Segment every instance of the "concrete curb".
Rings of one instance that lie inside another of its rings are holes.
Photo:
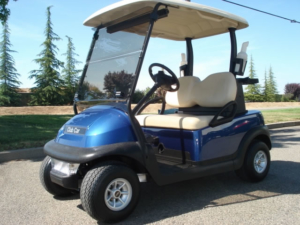
[[[43,147],[38,147],[40,148],[34,148],[18,150],[12,150],[8,151],[0,152],[0,163],[14,160],[31,159],[46,157],[43,151]],[[267,124],[267,127],[270,129],[282,128],[287,127],[296,126],[300,126],[300,121],[290,121],[292,122],[287,122],[277,123]]]
[[[289,122],[285,122],[277,123],[267,124],[267,127],[270,129],[282,128],[286,127],[299,126],[300,126],[300,121],[291,121]]]
[[[37,147],[39,148],[35,148],[16,150],[4,151],[0,151],[0,163],[14,160],[31,159],[46,157],[43,151],[43,147]]]

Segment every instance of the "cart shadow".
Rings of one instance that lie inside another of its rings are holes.
[[[53,196],[54,199],[60,201],[64,201],[75,200],[80,199],[80,195],[79,192],[74,192],[74,194],[69,196]]]
[[[272,161],[271,167],[268,175],[262,182],[256,183],[245,182],[241,180],[232,172],[202,178],[164,186],[157,186],[154,182],[142,183],[139,203],[133,213],[127,219],[117,224],[140,224],[153,223],[168,218],[211,207],[220,207],[233,204],[237,204],[262,199],[289,194],[300,194],[300,180],[299,175],[300,167],[300,163],[287,161]],[[80,199],[79,194],[67,197],[54,197],[58,200],[63,201]],[[81,210],[84,210],[81,204],[76,207]]]
[[[271,138],[272,142],[272,146],[275,148],[279,148],[286,147],[289,145],[297,145],[300,141],[300,137],[297,137],[297,135],[300,131],[300,128],[297,127],[297,128],[290,129],[290,128],[275,130],[270,130]],[[286,135],[284,134],[287,133]]]
[[[157,222],[164,219],[211,207],[220,207],[228,205],[241,203],[288,194],[300,194],[300,180],[298,176],[298,171],[300,171],[300,163],[281,161],[272,161],[271,169],[268,176],[263,182],[257,183],[252,183],[244,182],[237,178],[233,172],[218,175],[179,183],[161,187],[158,186],[153,183],[143,184],[141,190],[141,194],[140,201],[133,214],[119,224],[143,224]]]

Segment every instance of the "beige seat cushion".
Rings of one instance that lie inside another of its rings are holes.
[[[140,115],[136,116],[136,118],[141,126],[144,127],[153,127],[164,128],[179,129],[192,130],[196,130],[209,126],[210,121],[212,120],[213,116],[197,116],[182,114],[168,114],[166,115]]]
[[[237,87],[236,80],[233,74],[229,72],[224,72],[220,73],[216,73],[208,76],[201,82],[199,78],[190,76],[184,77],[179,78],[180,87],[178,91],[174,92],[167,92],[166,96],[166,100],[167,104],[176,107],[184,108],[187,107],[192,107],[196,105],[199,105],[203,107],[222,107],[229,102],[235,100],[237,91]]]
[[[193,89],[195,84],[201,82],[199,78],[198,77],[190,76],[185,76],[187,77],[182,77],[178,78],[179,84],[180,82],[180,87],[178,91],[174,92],[167,92],[165,98],[167,103],[172,106],[177,107],[191,107],[195,105],[196,104],[192,96]]]
[[[198,77],[188,76],[179,78],[180,87],[178,91],[174,92],[167,92],[166,99],[167,104],[176,107],[192,107],[196,105],[199,105],[203,107],[222,107],[231,101],[234,101],[236,96],[237,88],[236,80],[233,74],[228,72],[218,73],[209,76],[201,82]],[[171,128],[175,129],[196,130],[209,126],[210,121],[214,118],[210,115],[203,115],[199,116],[184,114],[168,114],[166,115],[140,115],[136,116],[141,126],[146,127]]]

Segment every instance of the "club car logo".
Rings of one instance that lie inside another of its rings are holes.
[[[76,134],[85,134],[86,130],[86,128],[77,127],[71,126],[66,126],[65,129],[65,133]]]

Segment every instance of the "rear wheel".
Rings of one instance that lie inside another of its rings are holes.
[[[138,178],[135,172],[123,165],[109,165],[101,165],[89,171],[84,178],[81,186],[80,195],[82,206],[89,215],[95,219],[102,222],[114,222],[119,221],[127,217],[134,209],[138,201],[140,188]]]
[[[236,174],[242,179],[247,181],[258,182],[262,180],[267,176],[270,166],[270,155],[268,146],[263,142],[259,141],[254,141],[249,147],[245,157],[244,162],[242,166],[239,170],[236,170]]]
[[[47,191],[51,194],[57,196],[66,196],[71,195],[73,194],[71,190],[67,189],[64,188],[52,182],[50,176],[50,172],[52,168],[51,163],[51,158],[48,156],[46,156],[41,165],[39,174],[41,183],[45,189]]]

